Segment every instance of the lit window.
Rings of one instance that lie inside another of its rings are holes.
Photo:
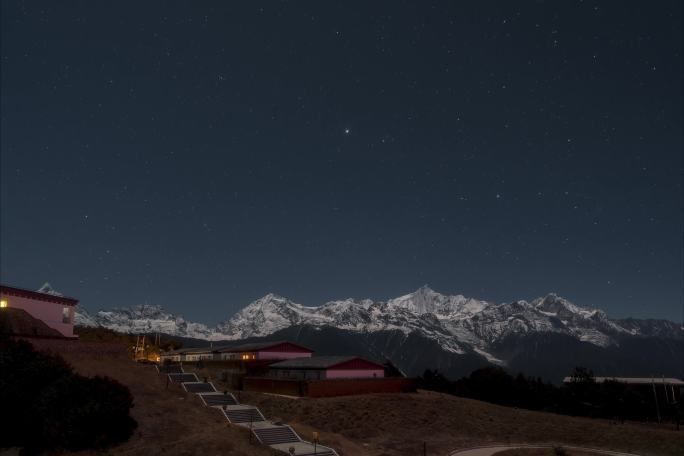
[[[64,307],[63,310],[63,323],[70,323],[70,311],[69,307]]]
[[[0,308],[7,308],[8,306],[8,301],[4,299],[3,299],[1,300],[0,301]]]

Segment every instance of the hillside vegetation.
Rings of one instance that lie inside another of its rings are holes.
[[[362,453],[349,452],[348,455],[359,454],[391,456],[421,454],[423,441],[427,442],[428,454],[445,455],[452,449],[495,443],[557,443],[632,452],[644,455],[684,455],[684,432],[635,424],[615,425],[603,420],[571,417],[504,407],[438,393],[422,392],[414,394],[391,394],[333,398],[293,400],[286,398],[243,393],[243,400],[259,406],[265,415],[275,419],[286,420],[304,435],[310,435],[311,430],[320,430],[323,443],[337,448],[336,441],[342,448],[346,440],[364,448]]]
[[[248,392],[240,392],[242,402],[257,405],[268,419],[290,423],[305,438],[309,438],[314,430],[320,432],[321,443],[334,448],[344,455],[393,456],[422,454],[423,442],[427,443],[428,455],[445,455],[453,449],[496,443],[555,443],[633,452],[647,456],[679,456],[684,453],[684,430],[678,432],[671,426],[660,426],[631,423],[613,424],[607,420],[573,417],[501,406],[436,392],[421,391],[413,394],[379,394],[331,398],[299,399]],[[205,368],[196,372],[201,377],[207,376],[219,387],[223,386],[214,370]],[[192,370],[188,363],[184,368]]]
[[[39,340],[33,342],[40,348],[60,352],[79,374],[87,376],[105,375],[116,380],[129,388],[133,396],[134,404],[130,414],[138,423],[138,427],[128,441],[111,449],[73,453],[79,456],[102,455],[122,455],[159,456],[191,455],[272,456],[267,448],[250,443],[248,431],[229,426],[218,410],[203,407],[197,399],[182,392],[178,386],[173,385],[167,390],[164,378],[158,375],[153,365],[136,363],[127,358],[127,346],[119,342],[99,342]]]
[[[343,456],[393,456],[422,454],[423,441],[427,443],[428,455],[445,455],[453,449],[492,443],[556,443],[627,451],[649,456],[672,456],[684,454],[684,431],[677,432],[671,428],[633,424],[616,425],[604,420],[571,417],[505,407],[439,393],[422,391],[414,394],[383,394],[315,399],[296,399],[241,391],[239,397],[242,402],[257,405],[268,419],[292,424],[304,439],[310,438],[314,430],[320,432],[320,443],[334,448]],[[271,449],[249,443],[248,431],[229,426],[216,410],[199,406],[197,399],[186,395],[177,388],[166,389],[165,382],[151,365],[136,364],[127,358],[125,345],[114,342],[69,342],[42,340],[37,344],[59,351],[80,375],[106,375],[127,386],[135,398],[131,415],[139,424],[130,440],[114,449],[77,453],[81,455],[126,454],[139,455],[207,455],[228,454],[236,456],[272,455]],[[217,371],[202,369],[200,377],[207,375],[221,389]]]

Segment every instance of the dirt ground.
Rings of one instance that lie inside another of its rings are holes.
[[[509,408],[432,392],[419,391],[411,394],[381,394],[313,399],[306,398],[298,399],[248,392],[236,393],[241,402],[258,406],[268,420],[290,423],[303,438],[310,439],[314,431],[320,432],[320,444],[335,448],[341,456],[385,456],[422,455],[425,441],[428,456],[445,456],[452,450],[480,445],[505,443],[554,443],[624,451],[649,456],[678,456],[684,454],[684,429],[678,432],[669,428],[632,424],[615,425],[606,421],[571,417]],[[246,456],[273,455],[272,449],[250,443],[248,431],[228,425],[217,410],[200,406],[198,399],[186,394],[177,386],[166,389],[166,383],[153,366],[137,364],[127,359],[122,346],[113,343],[69,342],[67,346],[56,346],[54,341],[45,342],[57,350],[83,375],[107,375],[130,387],[136,402],[131,414],[140,424],[134,435],[127,443],[106,451],[77,453],[81,455],[125,454],[136,455],[223,455]],[[223,387],[214,372],[203,370],[199,376],[208,375],[218,388]]]
[[[678,432],[667,426],[650,426],[631,423],[618,425],[602,420],[579,418],[498,406],[482,402],[433,392],[421,391],[411,394],[381,394],[313,399],[307,398],[293,399],[287,397],[246,392],[241,392],[241,401],[257,405],[268,419],[286,422],[305,438],[309,438],[314,430],[319,432],[321,444],[333,447],[343,456],[393,456],[422,454],[424,441],[429,455],[445,455],[455,449],[496,443],[549,443],[581,446],[637,453],[646,456],[666,455],[677,456],[684,454],[684,429]],[[218,386],[222,385],[211,370],[203,369],[200,374],[209,376]]]
[[[120,344],[78,342],[64,342],[47,340],[37,342],[44,348],[53,348],[60,353],[83,375],[105,375],[115,379],[128,386],[134,397],[134,407],[130,412],[139,425],[130,441],[109,450],[74,453],[81,456],[98,455],[182,456],[187,455],[216,456],[220,455],[243,456],[273,456],[269,448],[249,442],[249,434],[247,430],[228,425],[218,410],[202,406],[197,398],[186,394],[176,385],[172,385],[167,391],[165,382],[153,365],[138,364],[128,359]]]
[[[547,449],[519,449],[507,450],[496,454],[496,456],[571,456],[598,456],[594,453],[581,451],[564,449],[560,446],[561,450]]]

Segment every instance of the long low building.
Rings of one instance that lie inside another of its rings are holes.
[[[192,351],[197,349],[189,348],[183,349],[178,349],[165,352],[160,354],[160,360],[162,363],[167,362],[179,362],[186,361],[186,355],[192,353]]]
[[[170,351],[162,354],[160,358],[162,362],[167,360],[175,362],[214,361],[242,361],[246,362],[259,361],[272,361],[285,360],[299,358],[308,358],[312,356],[313,350],[294,343],[289,341],[273,341],[238,345],[234,346],[226,346],[190,348],[186,348]]]
[[[294,343],[289,341],[277,341],[273,342],[266,342],[246,344],[230,347],[218,348],[216,352],[219,356],[218,359],[223,360],[242,360],[246,361],[253,360],[282,360],[308,358],[312,356],[313,350]]]
[[[650,377],[591,377],[597,383],[603,383],[607,381],[613,381],[621,383],[636,385],[651,384],[674,386],[684,387],[684,381],[676,378]],[[565,377],[563,381],[565,383],[571,383],[576,380],[572,377]]]
[[[283,378],[321,380],[328,379],[371,378],[384,378],[384,366],[355,356],[316,356],[318,357],[292,359],[272,364],[269,367],[269,377]]]

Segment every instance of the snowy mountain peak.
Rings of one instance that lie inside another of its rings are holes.
[[[402,308],[418,314],[435,314],[438,318],[449,317],[453,317],[457,318],[481,311],[490,304],[485,302],[466,298],[462,295],[444,295],[433,290],[429,286],[425,285],[414,292],[388,301],[389,308]]]
[[[539,333],[557,333],[570,336],[580,341],[604,347],[617,344],[620,335],[665,334],[681,337],[681,327],[673,323],[611,320],[601,310],[578,306],[553,293],[529,302],[521,300],[508,303],[497,304],[457,295],[444,295],[424,286],[413,292],[387,301],[347,299],[329,302],[317,307],[301,305],[275,293],[270,293],[254,301],[214,328],[186,321],[182,316],[167,313],[162,306],[146,304],[93,314],[83,311],[76,318],[77,323],[86,326],[102,326],[119,331],[132,333],[159,332],[180,336],[212,340],[231,340],[265,336],[289,327],[304,325],[316,328],[330,327],[365,334],[383,331],[399,331],[406,336],[415,333],[437,342],[443,349],[452,353],[475,352],[493,362],[499,362],[494,354],[500,348],[498,344],[509,336]]]
[[[540,311],[549,314],[553,314],[561,318],[565,317],[578,316],[586,318],[591,317],[597,310],[578,306],[563,298],[554,293],[550,293],[542,298],[537,299],[532,302],[533,306]]]
[[[47,294],[55,296],[62,296],[64,295],[60,293],[55,290],[54,289],[48,282],[46,282],[36,291],[39,293]]]
[[[279,301],[289,301],[288,299],[280,295],[271,292],[253,302],[260,302]]]
[[[217,335],[215,331],[200,323],[187,322],[182,316],[166,312],[161,305],[142,304],[125,308],[120,308],[109,311],[102,310],[92,314],[82,307],[78,308],[75,317],[75,324],[87,327],[103,327],[124,333],[151,333],[155,332],[178,336],[211,340],[215,339]],[[219,338],[225,338],[222,334]]]

